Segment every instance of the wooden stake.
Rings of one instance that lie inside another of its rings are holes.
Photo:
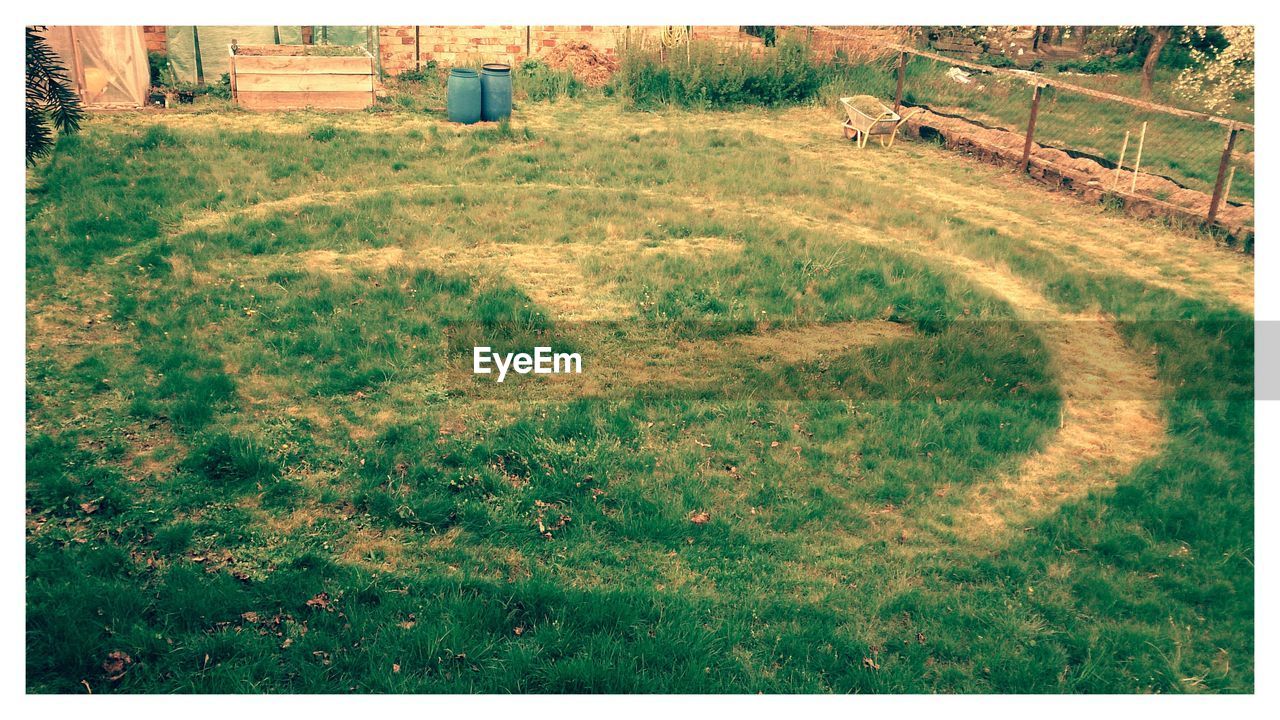
[[[1211,201],[1207,218],[1210,224],[1215,222],[1219,208],[1223,198],[1224,180],[1235,142],[1237,131],[1236,127],[1231,126],[1221,158],[1214,190]]]
[[[901,52],[897,69],[897,79],[895,99],[894,112],[900,114],[902,102],[905,76],[905,68],[907,60],[907,52]]]
[[[1147,122],[1144,122],[1141,129],[1140,137],[1135,160],[1135,164],[1130,193],[1136,192],[1136,182],[1138,177],[1147,127]]]
[[[1020,172],[1025,173],[1028,168],[1031,149],[1033,142],[1035,128],[1042,91],[1042,86],[1038,83],[1034,89],[1026,135],[1020,166]]]
[[[1127,147],[1130,135],[1129,131],[1126,131],[1122,146],[1122,150],[1119,157],[1119,161],[1116,168],[1113,184],[1113,190],[1117,187],[1120,180],[1123,164],[1127,151]]]
[[[1236,166],[1233,165],[1230,170],[1223,193],[1222,201],[1225,203],[1229,203],[1231,188],[1236,170]]]

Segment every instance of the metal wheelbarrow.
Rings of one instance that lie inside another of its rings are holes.
[[[891,147],[900,126],[922,109],[914,108],[905,115],[900,115],[881,102],[878,98],[868,95],[857,95],[849,97],[844,97],[839,100],[845,111],[846,119],[843,125],[845,138],[854,140],[860,149],[865,147],[871,136],[876,136],[882,147]]]

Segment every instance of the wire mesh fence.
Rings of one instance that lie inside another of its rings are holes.
[[[224,74],[229,72],[229,47],[233,41],[241,45],[312,44],[363,47],[373,55],[378,54],[375,26],[203,26],[167,26],[167,59],[176,80],[184,82],[216,81]]]
[[[1140,200],[1146,209],[1217,224],[1235,235],[1252,236],[1254,184],[1253,125],[1240,117],[1225,118],[1152,103],[1027,70],[987,67],[902,46],[891,55],[865,62],[853,74],[860,91],[887,98],[917,114],[915,122],[922,135],[943,134],[961,146],[985,148],[992,157],[1051,177],[1100,196],[1114,195],[1127,205]]]

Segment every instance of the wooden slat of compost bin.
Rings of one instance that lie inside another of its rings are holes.
[[[373,75],[372,59],[365,57],[307,57],[285,56],[275,57],[238,55],[236,59],[236,71],[241,74],[331,74],[354,75]]]
[[[265,92],[277,91],[282,92],[336,92],[359,91],[371,93],[373,89],[373,75],[332,75],[310,74],[306,75],[280,74],[275,75],[249,74],[238,72],[237,81],[237,91],[242,92],[250,91]]]
[[[241,87],[237,92],[237,100],[240,106],[252,110],[276,110],[314,108],[319,109],[348,110],[361,110],[373,104],[373,96],[370,90],[359,91],[329,92],[249,91]]]

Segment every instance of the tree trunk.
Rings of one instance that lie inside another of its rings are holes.
[[[1154,74],[1159,57],[1163,49],[1172,37],[1173,28],[1166,26],[1155,26],[1147,28],[1152,36],[1152,41],[1145,58],[1141,73],[1141,93],[1144,98],[1149,98],[1152,94]]]

